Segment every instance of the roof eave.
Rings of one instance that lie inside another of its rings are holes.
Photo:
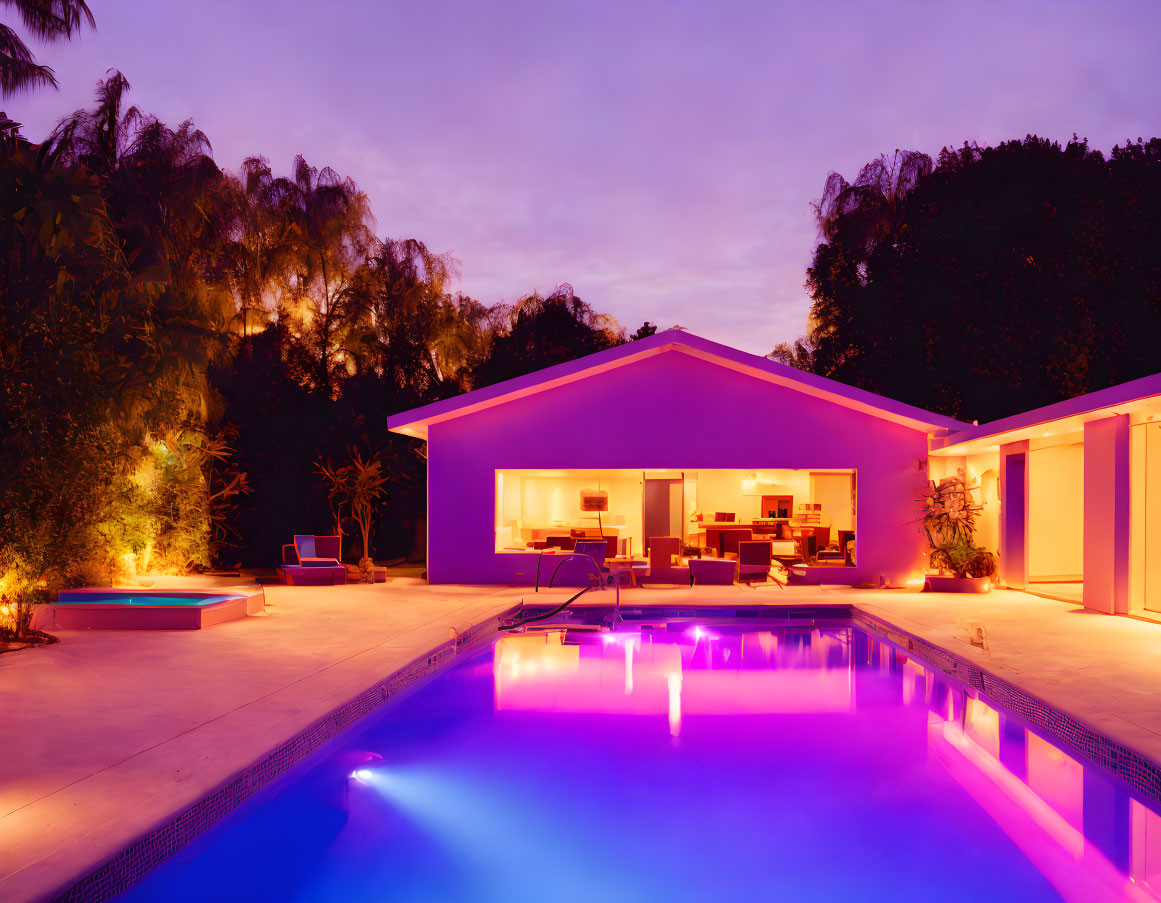
[[[426,440],[430,425],[524,397],[670,350],[682,352],[697,358],[728,366],[736,371],[920,431],[940,433],[968,428],[968,424],[806,372],[682,332],[668,331],[461,395],[388,417],[388,428],[392,431]]]
[[[1141,378],[984,424],[953,432],[932,442],[932,452],[945,456],[969,453],[966,449],[969,445],[990,439],[993,446],[1035,438],[1028,433],[1070,422],[1076,427],[1088,422],[1135,411],[1161,399],[1161,373]]]

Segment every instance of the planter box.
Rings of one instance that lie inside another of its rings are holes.
[[[925,579],[924,591],[933,592],[964,593],[987,593],[991,591],[992,578],[987,577],[971,578],[961,578],[953,576],[933,575],[928,575]]]

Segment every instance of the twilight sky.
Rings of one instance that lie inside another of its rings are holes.
[[[234,170],[247,155],[264,154],[282,175],[296,153],[354,178],[371,197],[380,235],[416,237],[462,261],[460,289],[488,303],[570,281],[580,296],[632,329],[648,318],[761,354],[804,331],[809,302],[801,283],[817,236],[810,208],[831,169],[853,178],[863,162],[901,147],[929,152],[968,140],[990,143],[1031,132],[1066,141],[1074,131],[1104,151],[1128,138],[1161,134],[1161,2],[1137,2],[811,2],[554,2],[261,0],[89,0],[99,28],[66,45],[33,45],[40,60],[55,68],[62,89],[7,100],[4,107],[33,141],[42,138],[60,117],[89,102],[95,82],[111,67],[122,69],[134,87],[129,100],[173,125],[189,116],[210,137],[218,164]]]

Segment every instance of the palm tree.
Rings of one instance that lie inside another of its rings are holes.
[[[95,29],[95,20],[84,0],[4,0],[4,5],[15,8],[25,28],[41,41],[50,42],[70,38],[85,24]],[[36,63],[33,53],[10,26],[0,23],[0,96],[9,96],[44,85],[56,87],[57,83],[52,69]]]
[[[458,273],[458,263],[448,255],[431,252],[423,242],[413,239],[383,239],[353,281],[351,296],[360,312],[360,323],[366,326],[363,360],[368,369],[373,369],[406,398],[415,401],[422,399],[434,384],[455,373],[452,361],[458,356],[459,307],[444,292],[445,284]]]
[[[299,156],[294,160],[294,173],[290,179],[278,180],[280,190],[284,192],[288,215],[297,230],[297,248],[294,257],[295,272],[290,282],[300,340],[306,353],[311,380],[320,391],[333,396],[337,390],[337,377],[353,365],[353,358],[346,346],[353,318],[359,315],[350,295],[352,278],[375,245],[369,199],[350,178],[344,178],[328,167],[318,170]]]
[[[244,160],[239,177],[232,179],[234,199],[235,237],[228,253],[230,277],[242,321],[242,335],[248,335],[251,315],[268,309],[271,305],[268,300],[285,293],[297,245],[297,231],[288,209],[289,181],[273,177],[268,160],[263,157],[251,157]]]
[[[142,298],[140,315],[150,328],[127,345],[132,363],[110,389],[127,421],[143,424],[152,419],[178,424],[185,415],[204,416],[209,395],[205,371],[227,348],[226,327],[234,307],[221,262],[225,257],[228,183],[212,159],[208,139],[187,120],[174,130],[135,107],[123,108],[130,85],[122,73],[113,70],[98,84],[95,107],[78,110],[59,124],[47,142],[46,154],[94,175],[108,201],[121,245],[138,283],[153,286]]]
[[[96,92],[96,105],[91,109],[80,109],[61,121],[50,136],[47,143],[70,162],[81,162],[101,179],[108,181],[113,179],[123,158],[127,155],[135,132],[145,116],[135,105],[123,111],[124,99],[131,87],[126,77],[118,70],[108,70],[106,78],[98,82]]]

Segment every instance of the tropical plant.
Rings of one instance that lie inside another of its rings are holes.
[[[25,28],[40,40],[47,42],[69,39],[85,25],[95,29],[95,20],[84,0],[5,0],[5,5],[16,10]],[[0,22],[0,95],[8,96],[40,86],[56,87],[57,83],[52,69],[36,63],[33,53],[10,26]]]
[[[364,459],[357,449],[351,448],[348,463],[336,466],[333,462],[318,462],[315,469],[323,477],[334,504],[348,506],[352,517],[361,531],[362,553],[359,563],[364,579],[370,582],[373,577],[373,562],[370,556],[370,540],[373,517],[385,498],[388,478],[384,473],[377,452]]]
[[[220,567],[232,563],[222,560],[225,549],[236,549],[244,540],[236,525],[236,517],[239,498],[252,492],[247,474],[237,468],[233,460],[235,452],[227,443],[227,436],[223,435],[207,438],[201,448],[201,466],[205,480],[210,528],[210,559]],[[234,433],[234,428],[228,428],[227,432]]]
[[[343,523],[343,509],[349,504],[348,493],[349,472],[345,465],[337,465],[332,461],[317,461],[315,467],[317,473],[321,476],[326,487],[336,534],[339,538],[340,556],[342,551]]]
[[[973,494],[980,486],[968,484],[962,471],[955,475],[943,478],[938,482],[932,481],[919,500],[924,508],[920,523],[930,545],[929,560],[930,566],[958,577],[992,577],[996,571],[996,561],[993,553],[974,544],[975,516],[983,507],[975,502]]]
[[[128,474],[130,442],[112,419],[112,391],[122,376],[131,375],[136,364],[125,356],[126,340],[146,328],[142,316],[161,289],[146,275],[135,271],[120,246],[106,201],[93,176],[81,167],[60,167],[47,149],[19,143],[7,153],[0,168],[0,572],[21,610],[77,575],[103,544],[99,530],[117,487]],[[23,631],[28,621],[21,615],[16,624]]]
[[[172,573],[184,573],[232,563],[221,558],[227,549],[237,546],[240,539],[234,520],[239,497],[251,492],[247,476],[232,464],[233,450],[228,444],[226,435],[208,436],[199,429],[190,428],[166,433],[161,439],[146,441],[147,453],[138,467],[135,479],[146,490],[149,525],[145,541],[131,544],[135,557],[134,563],[151,570]]]

